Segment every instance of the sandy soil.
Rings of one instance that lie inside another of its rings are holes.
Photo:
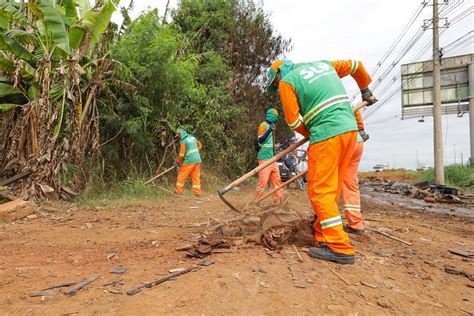
[[[353,241],[359,251],[354,266],[342,266],[313,260],[303,252],[304,262],[299,262],[293,247],[288,246],[273,257],[258,245],[240,245],[231,253],[215,254],[209,257],[214,264],[131,296],[125,293],[132,288],[164,276],[169,269],[191,267],[199,259],[190,259],[174,249],[194,240],[209,220],[236,217],[215,195],[209,194],[201,201],[171,197],[156,203],[146,202],[124,207],[82,207],[72,204],[44,205],[38,213],[38,218],[0,225],[0,310],[2,315],[41,315],[108,314],[131,315],[156,314],[201,315],[319,314],[364,315],[398,314],[409,315],[468,315],[474,311],[474,283],[464,276],[448,274],[443,270],[446,264],[474,274],[474,260],[451,254],[447,249],[474,250],[474,225],[471,218],[450,215],[450,206],[436,206],[446,209],[446,215],[407,207],[401,196],[388,203],[375,192],[366,192],[363,207],[369,228],[383,228],[387,232],[413,244],[409,246],[375,233],[370,233],[371,241],[362,243]],[[80,281],[96,272],[101,277],[73,296],[65,296],[62,290],[52,296],[30,297],[29,293],[70,280]],[[309,205],[303,192],[292,192],[288,202],[294,209],[309,210]],[[238,192],[229,193],[229,199],[240,202],[250,199],[253,193],[252,187]],[[111,269],[120,265],[128,269],[124,275],[110,274]],[[114,286],[104,286],[107,282],[121,279],[121,283]],[[305,288],[294,287],[302,280],[307,284]],[[298,280],[294,280],[290,269],[299,273]]]

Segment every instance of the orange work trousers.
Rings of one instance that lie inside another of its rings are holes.
[[[364,220],[361,213],[360,198],[360,194],[358,180],[358,172],[359,164],[361,160],[363,152],[363,142],[356,143],[354,151],[343,182],[342,191],[342,198],[344,215],[346,219],[348,226],[354,229],[360,230],[364,230]]]
[[[257,200],[262,196],[266,189],[269,181],[270,180],[273,187],[277,187],[281,185],[281,180],[278,166],[276,162],[272,163],[272,164],[258,172],[258,180],[255,199]],[[274,202],[281,202],[282,195],[281,190],[277,190],[274,194]],[[259,166],[267,161],[266,160],[258,160]]]
[[[200,181],[201,165],[199,162],[194,164],[183,164],[180,169],[178,175],[176,184],[175,193],[179,195],[182,194],[184,186],[187,180],[188,176],[191,176],[192,185],[192,189],[193,193],[197,196],[201,196],[202,193]]]
[[[317,217],[314,227],[315,237],[318,242],[325,243],[334,252],[351,255],[355,253],[355,248],[350,244],[348,236],[343,230],[342,221],[338,208],[337,202],[342,189],[342,184],[348,167],[350,163],[356,142],[357,136],[357,132],[351,131],[317,143],[311,144],[308,149],[308,194],[314,211]]]

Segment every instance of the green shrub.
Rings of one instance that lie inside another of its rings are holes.
[[[467,189],[474,191],[474,169],[467,166],[455,165],[450,165],[444,167],[445,175],[445,180],[446,184],[452,186]],[[422,171],[419,178],[420,181],[427,181],[434,182],[434,169],[430,167],[430,169]]]

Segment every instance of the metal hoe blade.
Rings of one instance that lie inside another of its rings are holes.
[[[226,194],[220,190],[219,189],[218,194],[219,196],[222,201],[229,207],[233,210],[239,213],[243,213],[235,207],[228,201],[224,198],[224,194]]]

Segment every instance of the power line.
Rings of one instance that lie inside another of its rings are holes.
[[[376,108],[369,108],[370,112],[366,114],[365,119],[366,120],[377,110],[398,94],[415,79],[417,75],[413,74],[412,76],[407,79],[403,85],[403,87],[401,83],[400,87],[395,90],[389,97],[384,99],[381,103],[378,103]],[[457,39],[448,44],[443,49],[450,47],[451,52],[455,47],[459,47],[462,45],[468,44],[471,38],[470,36],[474,31],[471,30]],[[432,43],[432,38],[418,53],[414,58],[416,61],[421,55],[425,53]],[[422,65],[415,73],[423,72],[428,69],[423,69]],[[396,81],[401,75],[401,74],[393,78],[393,81]],[[440,36],[443,35],[446,29],[444,29],[440,32]],[[380,96],[381,97],[389,90],[385,90]],[[452,47],[453,44],[457,44]]]
[[[380,87],[385,79],[387,79],[390,74],[403,57],[407,54],[423,35],[423,31],[419,30],[412,38],[404,48],[398,58],[392,62],[391,67],[389,66],[377,80],[377,82],[373,85],[372,89],[373,91]],[[459,1],[455,1],[451,6],[442,7],[441,12],[442,12],[441,17],[447,16],[450,13],[454,11],[461,6],[464,0]],[[432,39],[426,46],[421,49],[422,55],[426,49],[428,49],[432,42]],[[469,9],[464,11],[456,17],[464,18],[467,11],[473,8],[472,7]],[[427,2],[422,2],[422,9],[427,5]],[[414,16],[418,17],[420,12],[417,10]],[[391,81],[395,81],[397,77],[393,77]],[[356,97],[356,95],[353,95],[353,101]],[[445,29],[441,30],[444,34]],[[419,56],[420,52],[415,55]],[[388,90],[385,90],[384,94]],[[381,95],[378,96],[381,97]]]
[[[384,54],[375,67],[370,72],[371,76],[374,77],[378,71],[393,52],[413,25],[427,4],[422,2],[417,8],[399,34],[395,40]],[[357,93],[352,95],[351,102],[357,98]]]
[[[376,66],[371,72],[372,76],[374,76],[393,51],[394,51],[396,47],[400,42],[406,33],[411,27],[422,11],[426,5],[426,4],[421,3],[417,8],[416,10],[405,26],[399,34],[388,50],[383,56]]]
[[[389,97],[385,99],[376,107],[368,109],[369,112],[365,115],[365,120],[369,117],[390,100],[396,95],[411,82],[413,81],[416,76],[411,76],[413,77],[408,79],[403,86],[400,86],[399,90],[395,90]],[[473,10],[473,5],[453,18],[455,22],[450,24],[450,26],[460,21],[465,18],[471,14]],[[418,59],[422,54],[424,54],[431,44],[432,42],[432,38],[416,55],[414,59]],[[470,31],[464,35],[449,44],[444,48],[446,48],[452,45],[461,40],[465,37],[472,33],[474,31]],[[454,49],[466,44],[466,42],[461,42],[450,48],[452,52]],[[392,80],[394,83],[401,75],[393,77]],[[379,97],[380,98],[389,90],[385,90]],[[440,33],[440,37],[446,30],[447,29],[443,29]],[[449,12],[453,12],[454,8],[449,11]],[[376,87],[380,86],[380,82]],[[456,7],[459,7],[459,3]],[[389,71],[387,75],[390,73]]]
[[[452,26],[459,22],[465,18],[469,16],[473,13],[474,9],[474,6],[472,6],[470,7],[455,17],[450,21],[449,26]]]
[[[474,30],[472,30],[468,32],[462,36],[450,43],[444,46],[443,49],[446,49],[452,45],[460,41],[466,37],[469,36],[471,36],[472,33],[474,33]]]

